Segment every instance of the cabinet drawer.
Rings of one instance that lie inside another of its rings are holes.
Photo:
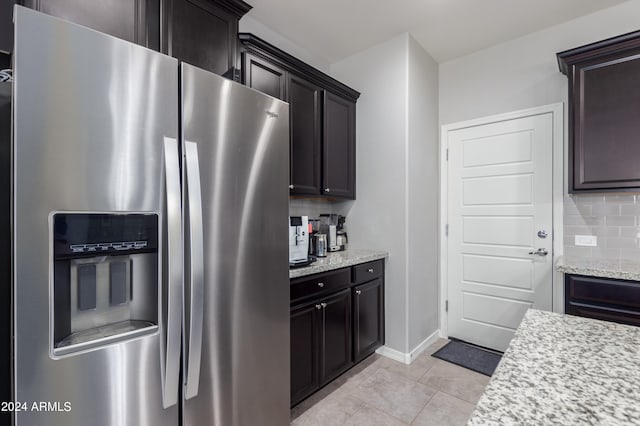
[[[633,310],[640,310],[640,283],[636,282],[601,278],[567,275],[566,280],[566,294],[567,300],[571,302],[576,301],[586,302],[590,304],[600,304],[613,305]]]
[[[628,310],[612,308],[574,302],[569,302],[566,311],[567,314],[613,322],[636,326],[640,326],[640,312],[636,312]]]
[[[292,301],[322,294],[350,287],[350,268],[344,268],[334,271],[300,278],[292,280],[290,286],[290,300]]]
[[[357,265],[353,267],[353,283],[358,284],[363,283],[382,276],[383,270],[383,260],[378,260],[376,261],[370,262],[363,264]]]

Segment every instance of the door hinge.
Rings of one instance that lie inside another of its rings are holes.
[[[448,300],[446,300],[445,303],[445,312],[448,312]]]
[[[447,147],[446,152],[446,161],[448,161],[449,157],[449,150]]]
[[[448,238],[449,228],[449,224],[446,224],[445,227],[445,236],[447,236]]]

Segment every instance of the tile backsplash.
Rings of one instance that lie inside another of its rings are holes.
[[[568,256],[575,256],[591,258],[626,259],[640,259],[640,194],[611,193],[613,194],[566,195],[564,201],[564,254]],[[597,247],[575,246],[575,235],[593,235],[597,237]]]
[[[330,201],[323,199],[318,199],[290,198],[289,203],[289,214],[292,216],[306,215],[312,218],[318,218],[320,214],[329,213],[341,214],[347,217],[353,203],[351,200],[339,201]]]

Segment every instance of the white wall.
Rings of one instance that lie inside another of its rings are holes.
[[[362,93],[356,107],[356,189],[357,197],[347,217],[349,221],[349,246],[353,248],[374,248],[389,251],[389,257],[386,264],[386,345],[401,352],[406,352],[406,299],[407,295],[406,244],[404,234],[407,220],[405,212],[407,180],[405,162],[407,104],[406,100],[407,74],[407,38],[405,34],[357,54],[331,66],[331,70],[334,77]]]
[[[348,214],[350,247],[379,248],[389,252],[386,268],[386,347],[407,354],[437,330],[437,263],[438,113],[437,95],[438,89],[438,64],[406,33],[331,65],[331,70],[334,77],[361,92],[356,111],[356,166],[357,197]]]
[[[640,0],[632,0],[613,7],[494,46],[440,65],[440,124],[446,124],[489,115],[565,101],[567,97],[567,78],[559,72],[555,53],[636,30],[640,27]]]
[[[407,224],[408,296],[408,350],[412,350],[438,329],[438,210],[439,174],[438,154],[439,150],[438,111],[438,65],[413,38],[409,36],[408,75],[408,136],[407,163],[408,182],[406,198],[408,210]]]

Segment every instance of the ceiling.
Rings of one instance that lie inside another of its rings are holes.
[[[628,0],[392,0],[247,0],[253,7],[249,15],[324,61],[334,63],[404,32],[409,32],[437,62],[445,62],[481,49],[621,3]]]

